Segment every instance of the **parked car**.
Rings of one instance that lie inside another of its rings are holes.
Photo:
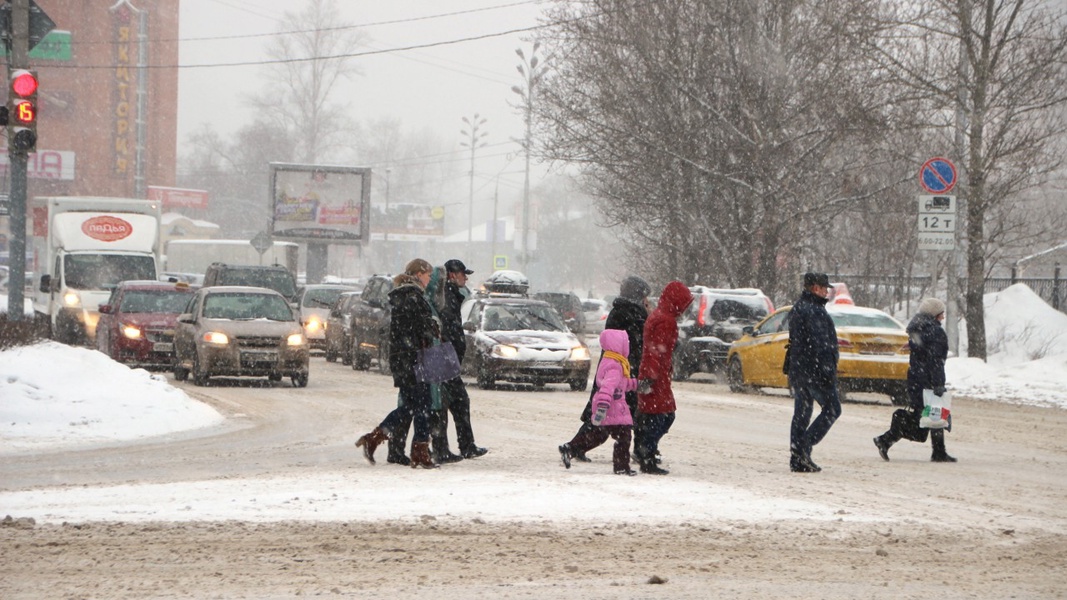
[[[356,291],[341,293],[329,311],[324,330],[324,345],[325,359],[329,362],[336,362],[339,356],[344,364],[350,364],[351,358],[349,353],[350,345],[350,333],[351,317],[354,307],[358,304],[361,292]]]
[[[325,331],[330,309],[342,293],[349,291],[356,291],[354,287],[336,284],[312,284],[301,288],[297,297],[297,305],[300,312],[300,319],[311,350],[324,350],[326,345],[325,336]]]
[[[753,288],[723,289],[695,286],[690,288],[695,300],[679,321],[679,336],[674,355],[674,379],[684,380],[697,372],[715,373],[724,370],[730,344],[742,336],[744,327],[755,325],[774,310],[773,302],[761,290]]]
[[[264,266],[231,264],[216,262],[208,266],[204,276],[203,287],[222,286],[246,286],[263,287],[277,291],[290,302],[296,302],[297,286],[296,278],[286,267],[279,265]]]
[[[565,326],[556,310],[547,302],[513,294],[492,294],[473,298],[464,303],[461,312],[467,347],[463,363],[464,373],[475,376],[479,387],[490,390],[497,381],[528,383],[540,388],[549,383],[567,383],[574,392],[587,389],[591,362],[589,348]]]
[[[273,382],[288,376],[295,387],[306,387],[309,376],[309,354],[307,341],[295,311],[284,296],[271,289],[243,286],[215,286],[199,289],[192,298],[185,312],[179,316],[174,341],[176,356],[174,378],[183,382],[191,372],[195,385],[205,385],[211,376],[265,376]]]
[[[610,311],[611,306],[606,300],[592,299],[582,300],[582,307],[584,327],[582,332],[589,333],[598,334],[604,330],[607,317]]]
[[[532,295],[533,298],[545,301],[555,308],[562,318],[564,323],[572,332],[579,333],[583,331],[584,327],[584,315],[581,301],[576,294],[568,292],[537,292]]]
[[[368,280],[358,302],[353,306],[351,318],[349,342],[349,356],[354,370],[369,370],[373,360],[377,360],[379,370],[384,373],[389,373],[389,328],[391,313],[388,296],[394,287],[392,275],[375,275]]]
[[[827,310],[835,324],[840,355],[838,366],[839,389],[845,392],[854,391],[886,393],[895,405],[907,405],[906,380],[910,354],[907,332],[901,323],[884,312],[876,309],[843,305],[827,305]],[[756,387],[788,388],[787,376],[783,372],[785,349],[789,336],[789,318],[791,307],[784,307],[754,326],[745,328],[745,334],[731,346],[728,357],[727,378],[732,391],[739,392]]]
[[[96,347],[115,361],[133,366],[171,369],[174,362],[173,338],[178,316],[182,313],[196,289],[183,282],[176,283],[147,280],[121,282],[115,287],[106,303],[99,305],[100,318],[96,330]]]

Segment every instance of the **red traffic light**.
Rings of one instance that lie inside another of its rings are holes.
[[[32,73],[28,71],[21,71],[15,73],[11,80],[11,88],[14,93],[21,97],[28,97],[33,95],[37,91],[38,87],[37,77]]]

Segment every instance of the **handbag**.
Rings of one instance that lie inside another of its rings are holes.
[[[459,376],[461,369],[458,356],[452,343],[438,343],[419,350],[417,354],[414,370],[417,382],[436,384],[451,380]]]
[[[941,397],[934,394],[932,389],[923,389],[923,395],[924,405],[920,420],[920,427],[928,429],[942,429],[951,428],[951,392],[945,391]]]

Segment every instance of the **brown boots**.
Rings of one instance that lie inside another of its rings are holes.
[[[432,461],[428,442],[417,442],[412,444],[411,457],[411,464],[412,468],[423,467],[428,469],[437,468],[437,465]]]
[[[384,430],[380,427],[376,427],[373,431],[360,437],[355,444],[358,447],[362,447],[364,456],[368,461],[372,465],[376,464],[373,456],[376,449],[380,444],[388,440],[390,436],[388,432]]]

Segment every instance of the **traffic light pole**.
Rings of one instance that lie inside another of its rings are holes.
[[[9,264],[8,321],[21,321],[24,316],[24,289],[26,254],[27,165],[28,161],[28,153],[16,151],[12,147],[12,140],[8,140],[10,163],[9,169],[11,185],[10,191],[9,230]],[[29,0],[12,0],[11,28],[8,66],[9,74],[16,69],[23,68],[28,64],[29,42]]]

